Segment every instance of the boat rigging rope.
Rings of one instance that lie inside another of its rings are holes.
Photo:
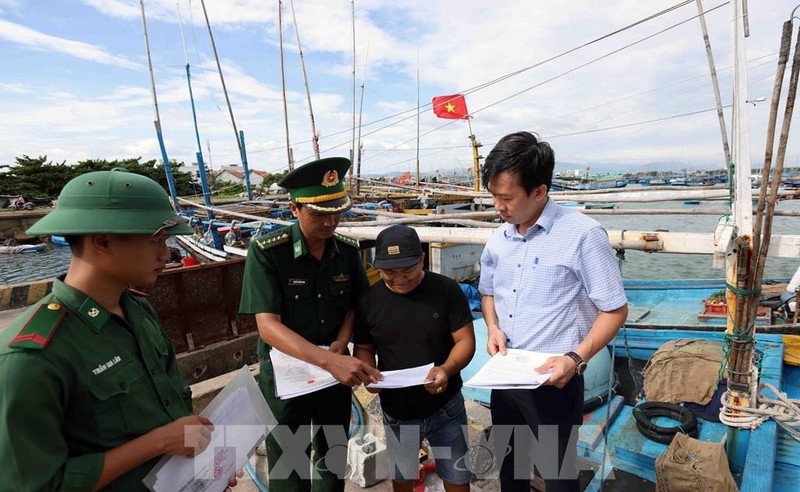
[[[721,422],[731,427],[755,429],[771,418],[791,436],[796,440],[800,441],[800,399],[789,399],[785,393],[781,393],[770,383],[760,384],[756,408],[737,406],[732,403],[730,394],[727,390],[721,397],[722,406],[719,416]],[[764,396],[764,389],[769,389],[778,399],[770,398]]]

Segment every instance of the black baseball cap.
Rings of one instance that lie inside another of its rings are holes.
[[[384,269],[407,268],[416,265],[423,253],[419,237],[415,229],[404,225],[395,225],[382,230],[377,237],[374,267],[378,269]]]

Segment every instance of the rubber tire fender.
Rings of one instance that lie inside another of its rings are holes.
[[[663,444],[669,444],[678,432],[686,434],[692,437],[697,437],[698,433],[698,422],[696,416],[689,410],[677,404],[662,402],[645,402],[635,407],[632,413],[635,419],[638,430],[647,438]],[[668,417],[680,422],[680,425],[672,427],[664,427],[656,425],[650,420],[654,417]]]

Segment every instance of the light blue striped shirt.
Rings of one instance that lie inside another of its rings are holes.
[[[605,230],[598,222],[577,211],[565,208],[549,199],[540,217],[524,236],[519,234],[515,225],[505,224],[498,229],[488,242],[482,254],[479,290],[482,295],[493,296],[500,328],[508,338],[507,347],[543,352],[564,353],[575,349],[586,336],[600,311],[611,311],[625,305],[627,301],[619,268]]]

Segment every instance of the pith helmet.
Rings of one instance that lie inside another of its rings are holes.
[[[350,167],[351,163],[349,159],[340,157],[322,159],[300,166],[289,173],[279,181],[278,185],[284,188],[289,192],[290,200],[303,205],[317,213],[324,214],[338,214],[351,208],[352,203],[344,187],[343,179]]]
[[[61,191],[55,209],[37,222],[25,232],[30,235],[72,235],[109,233],[116,234],[154,234],[162,230],[171,235],[193,233],[185,219],[176,214],[169,201],[165,190],[155,181],[147,177],[117,168],[112,170],[86,173],[70,180]]]

